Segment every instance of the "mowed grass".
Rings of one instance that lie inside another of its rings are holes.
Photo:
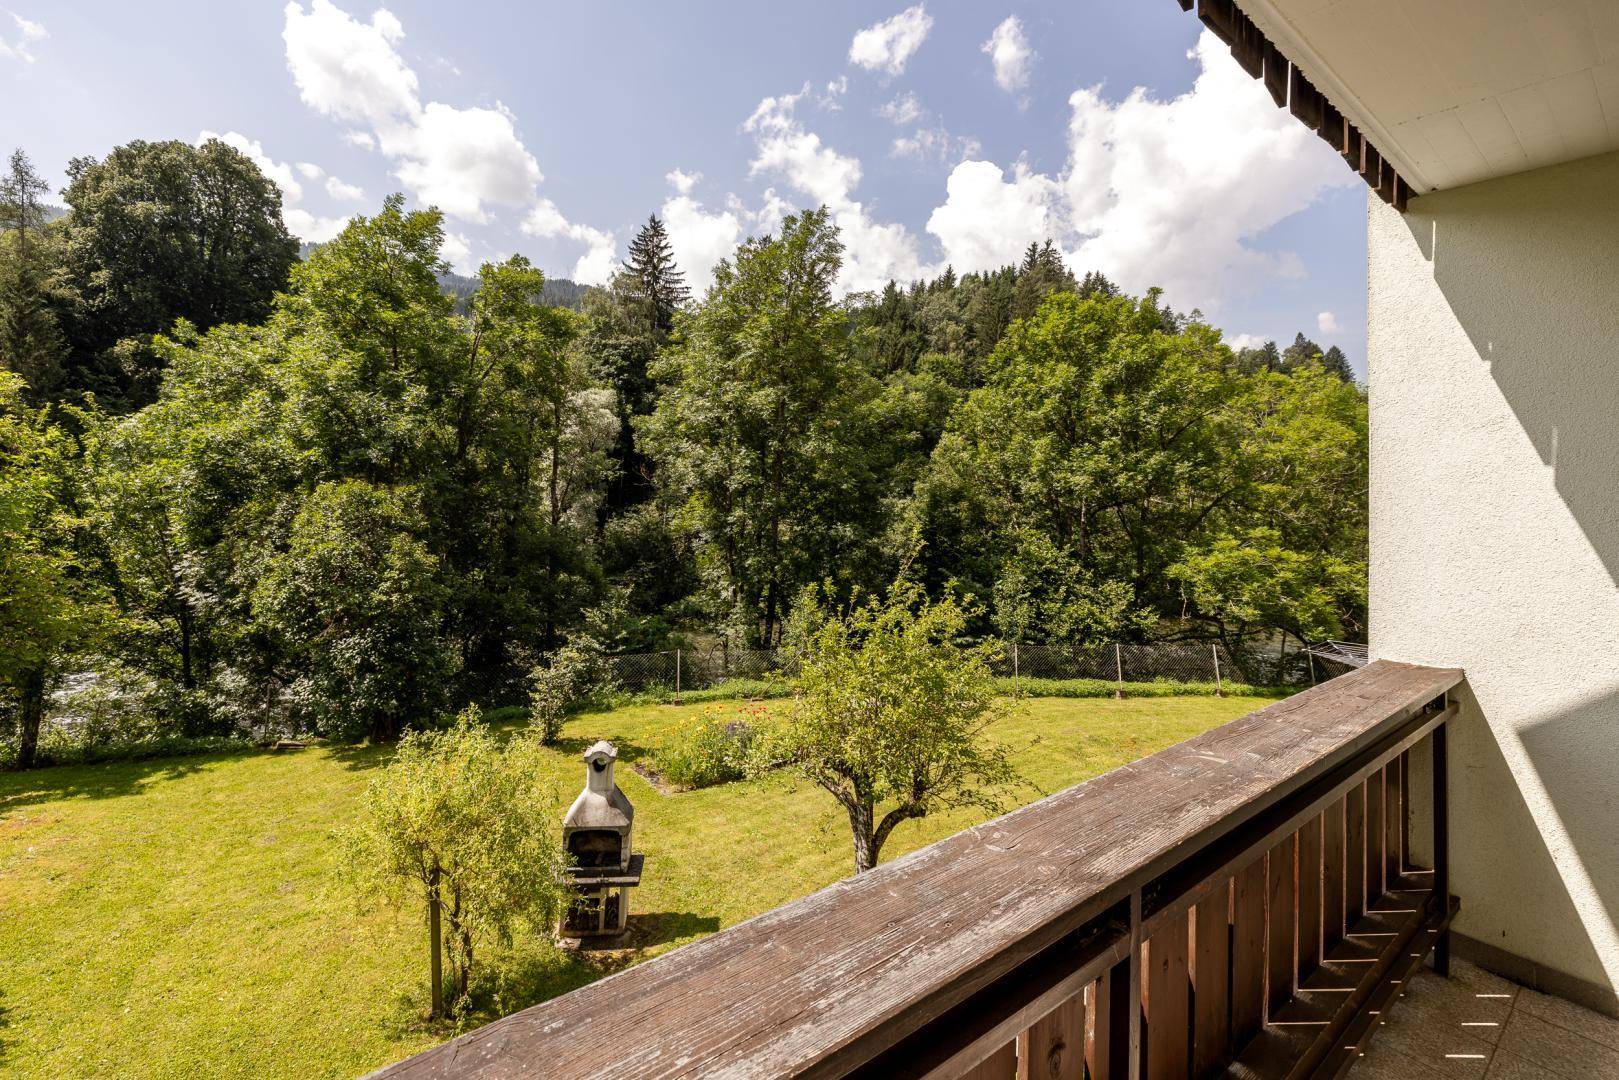
[[[425,934],[418,910],[362,909],[340,875],[332,834],[349,820],[373,769],[387,762],[387,749],[318,748],[61,768],[0,776],[0,954],[7,958],[0,986],[0,1074],[23,1076],[353,1076],[437,1043],[456,1029],[425,1025]],[[646,883],[632,894],[633,949],[562,954],[537,938],[495,958],[469,1026],[548,997],[832,883],[852,870],[846,820],[827,794],[772,779],[664,795],[631,769],[680,718],[709,706],[640,705],[570,720],[551,767],[561,812],[584,780],[579,751],[599,737],[616,741],[621,752],[618,781],[637,808],[635,846],[646,854]],[[1261,698],[1032,699],[996,728],[1029,782],[1010,801],[1024,803],[1168,746],[1266,704]],[[888,860],[976,822],[985,815],[964,811],[901,825],[882,853]]]

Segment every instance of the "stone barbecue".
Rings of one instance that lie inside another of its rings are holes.
[[[585,751],[586,784],[563,819],[563,844],[574,860],[570,870],[577,894],[561,921],[560,932],[565,938],[618,934],[627,929],[629,888],[640,884],[643,857],[632,852],[633,806],[613,780],[617,748],[601,740]]]

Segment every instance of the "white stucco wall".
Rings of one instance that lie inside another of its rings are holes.
[[[1374,198],[1369,201],[1369,358],[1371,413],[1371,645],[1373,656],[1465,667],[1469,685],[1452,738],[1452,889],[1463,901],[1457,932],[1600,988],[1619,988],[1619,510],[1619,154],[1612,154],[1414,199],[1404,217]]]

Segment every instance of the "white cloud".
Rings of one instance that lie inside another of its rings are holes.
[[[1155,100],[1139,87],[1118,103],[1103,101],[1098,87],[1076,91],[1070,98],[1069,165],[1062,179],[1068,223],[1077,242],[1072,252],[1077,267],[1099,269],[1133,292],[1154,285],[1164,286],[1176,308],[1214,310],[1224,297],[1253,289],[1266,279],[1300,275],[1303,265],[1295,254],[1269,255],[1251,246],[1251,241],[1277,223],[1311,204],[1325,189],[1354,182],[1336,155],[1285,111],[1276,108],[1261,84],[1247,75],[1212,34],[1203,33],[1191,55],[1202,68],[1190,91],[1170,100]]]
[[[924,161],[952,163],[978,157],[981,153],[981,144],[974,138],[953,136],[942,124],[929,127],[918,127],[908,135],[896,137],[892,143],[892,154],[897,157],[909,157]]]
[[[1322,311],[1317,315],[1318,329],[1320,333],[1329,335],[1342,333],[1342,329],[1334,312],[1330,311]]]
[[[902,225],[878,223],[853,195],[862,174],[860,161],[823,144],[819,136],[805,128],[793,112],[803,93],[764,99],[743,127],[757,140],[749,174],[767,173],[781,176],[788,185],[810,198],[811,204],[827,206],[840,230],[844,249],[844,262],[836,287],[843,293],[881,288],[891,277],[906,281],[926,273],[915,237]],[[779,206],[770,211],[779,215]]]
[[[1246,333],[1240,333],[1233,335],[1229,335],[1224,338],[1226,344],[1234,351],[1251,348],[1257,348],[1265,344],[1268,339],[1263,336]]]
[[[571,274],[572,280],[584,284],[604,284],[611,276],[616,266],[616,244],[611,233],[578,223],[570,222],[549,198],[539,198],[523,219],[521,230],[526,234],[542,238],[561,238],[585,245],[586,251],[579,257]]]
[[[917,4],[889,18],[858,31],[853,38],[848,56],[849,61],[868,70],[879,71],[892,77],[902,73],[910,57],[922,44],[932,27],[933,19],[926,12],[923,4]]]
[[[32,47],[49,37],[48,33],[43,25],[0,7],[0,14],[8,15],[13,23],[13,29],[9,32],[0,34],[0,58],[8,58],[31,64],[37,60]]]
[[[940,240],[946,260],[961,271],[982,270],[1017,262],[1030,241],[1055,236],[1054,208],[1059,190],[1056,182],[1019,164],[1009,181],[1001,168],[987,161],[967,161],[957,166],[947,180],[947,200],[930,215],[926,229]]]
[[[677,263],[686,276],[688,284],[697,294],[705,291],[712,283],[714,266],[722,259],[731,255],[743,234],[741,206],[732,205],[718,212],[710,211],[683,190],[665,199],[660,210]]]
[[[897,125],[905,125],[915,122],[923,115],[923,110],[915,94],[907,91],[879,108],[879,115]]]
[[[614,246],[612,234],[566,220],[554,204],[537,193],[544,174],[518,134],[515,115],[498,101],[493,107],[459,107],[420,98],[418,77],[396,48],[405,36],[401,22],[385,8],[379,8],[366,24],[324,0],[312,0],[308,10],[297,0],[284,7],[287,64],[304,102],[324,116],[352,125],[345,138],[356,145],[380,151],[392,161],[396,177],[419,200],[436,206],[451,217],[481,225],[491,220],[490,208],[504,206],[527,210],[522,228],[533,235],[565,238],[587,247],[576,268],[581,280],[604,281],[612,266]]]
[[[282,194],[283,220],[289,232],[307,242],[323,243],[332,239],[347,225],[347,215],[319,215],[300,205],[306,195],[302,180],[314,181],[326,176],[325,189],[332,195],[334,184],[358,194],[363,194],[333,177],[327,177],[324,169],[314,163],[304,162],[293,164],[276,160],[268,154],[260,142],[234,131],[221,134],[203,130],[195,140],[198,145],[214,138],[232,147],[254,162],[265,175],[276,183]]]
[[[364,199],[365,193],[361,187],[347,183],[335,176],[326,176],[324,186],[328,196],[336,200],[347,201],[359,201]]]
[[[664,178],[681,195],[689,195],[696,185],[702,178],[702,173],[687,173],[678,168],[670,170]]]
[[[440,251],[441,257],[450,264],[455,273],[465,276],[472,276],[478,271],[478,261],[473,257],[471,241],[463,234],[446,229]]]
[[[821,106],[830,111],[838,111],[842,109],[841,99],[847,92],[849,84],[848,75],[841,75],[826,84],[825,92],[820,99]]]
[[[995,81],[1000,88],[1009,93],[1019,93],[1027,89],[1036,55],[1028,40],[1020,20],[1015,16],[1009,16],[996,27],[989,39],[982,44],[981,51],[991,56]]]

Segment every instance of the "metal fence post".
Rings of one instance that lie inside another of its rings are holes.
[[[1122,646],[1117,642],[1115,648],[1117,684],[1115,694],[1115,699],[1123,699],[1125,695],[1124,693],[1122,669]]]
[[[675,671],[675,704],[681,704],[681,651],[678,647],[675,651],[676,658]]]
[[[1018,696],[1019,682],[1019,643],[1015,638],[1013,642],[1012,654],[1014,674],[1014,697]]]
[[[1224,697],[1220,668],[1217,644],[1211,644],[1211,653],[1213,657],[1214,668],[1216,687],[1216,697]]]

